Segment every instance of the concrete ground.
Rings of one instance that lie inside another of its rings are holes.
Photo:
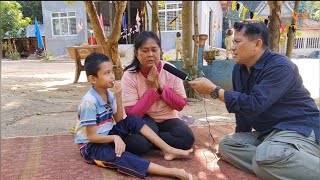
[[[14,61],[2,60],[1,79],[2,90],[1,95],[1,137],[32,136],[47,135],[70,134],[70,128],[75,124],[76,120],[78,103],[90,86],[86,79],[84,70],[81,74],[78,84],[72,83],[74,78],[74,62],[70,60],[46,62],[35,60],[26,60]],[[224,103],[207,97],[203,101],[190,99],[187,106],[178,114],[182,117],[185,116],[195,120],[192,125],[207,125],[207,122],[234,122],[234,114],[229,114],[225,108]],[[292,59],[298,66],[306,88],[311,92],[311,96],[316,99],[319,106],[319,59]]]

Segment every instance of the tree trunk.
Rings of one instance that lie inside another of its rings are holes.
[[[152,25],[151,29],[152,28],[151,30],[156,33],[158,34],[158,21],[157,23],[158,17],[158,1],[152,1]]]
[[[198,18],[198,7],[199,1],[194,1],[194,37],[193,35],[194,43],[193,60],[192,65],[193,63],[194,67],[197,67],[198,58],[199,42],[199,35]]]
[[[113,28],[112,22],[114,21],[112,21],[113,17],[113,10],[112,6],[113,8],[113,4],[110,0],[109,6],[108,4],[109,18],[109,25],[110,23],[109,30],[109,37],[111,33],[111,31]]]
[[[275,51],[279,52],[280,31],[281,19],[281,9],[282,1],[268,1],[268,4],[270,8],[270,12],[269,21],[268,27],[270,35],[269,46],[273,51]]]
[[[115,6],[116,10],[114,19],[113,28],[109,39],[107,40],[106,40],[101,27],[98,19],[98,15],[94,4],[93,1],[84,1],[85,3],[86,9],[94,32],[97,42],[98,45],[101,46],[103,53],[109,57],[112,61],[115,66],[115,74],[116,80],[120,80],[122,76],[123,73],[122,66],[120,59],[120,55],[118,49],[118,41],[120,37],[122,17],[126,7],[127,1],[115,1]]]
[[[293,17],[292,20],[292,21],[291,25],[288,30],[288,33],[287,37],[288,35],[287,43],[286,56],[289,58],[293,57],[292,56],[292,52],[294,44],[295,34],[296,29],[295,28],[296,21]],[[294,10],[297,9],[300,3],[300,1],[295,1],[294,8]]]
[[[127,5],[126,9],[127,8],[128,25],[128,29],[127,27],[128,31],[128,32],[130,35],[129,37],[128,35],[126,39],[128,43],[131,44],[131,33],[130,29],[131,25],[131,18],[130,5],[130,1]]]
[[[105,42],[106,40],[104,34],[100,25],[99,20],[98,14],[94,3],[92,2],[94,1],[84,1],[86,8],[87,13],[92,26],[93,31],[98,45],[100,45],[102,49],[103,53],[109,56],[110,55],[106,53],[105,49],[107,49],[103,46],[105,46]]]
[[[9,36],[7,43],[7,51],[9,55],[13,53],[14,51],[13,45],[12,44],[11,39]]]
[[[183,1],[182,4],[182,45],[183,61],[183,65],[182,69],[183,69],[188,73],[189,77],[192,76],[196,66],[191,62],[193,62],[192,57],[192,1]],[[184,83],[184,84],[186,91],[187,97],[192,98],[194,98],[195,94],[195,91],[190,87],[188,83]]]
[[[192,65],[191,63],[192,61],[192,1],[183,1],[182,4],[182,17],[183,15],[182,22],[182,43],[183,61],[183,68],[188,71]]]
[[[146,21],[147,23],[146,18],[146,11],[145,13],[146,8],[146,1],[142,1],[142,10],[144,13],[140,15],[143,15],[141,17],[142,27],[142,31],[146,31]]]
[[[144,1],[145,3],[144,2],[145,8],[145,30],[148,31],[150,30],[149,23],[149,18],[148,13],[147,2],[149,1]]]
[[[158,14],[158,10],[157,9],[157,14],[156,18],[158,29],[159,37],[161,43],[161,34],[160,23]]]

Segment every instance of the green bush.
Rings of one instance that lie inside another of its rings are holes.
[[[20,60],[20,53],[18,52],[14,52],[8,55],[8,57],[9,59],[14,60]]]
[[[53,54],[51,52],[47,51],[43,51],[40,55],[40,59],[43,60],[47,60],[45,61],[49,60],[52,60],[53,58]]]

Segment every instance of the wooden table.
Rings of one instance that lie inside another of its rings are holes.
[[[100,46],[96,45],[89,45],[85,46],[77,46],[67,47],[68,52],[71,58],[75,60],[76,69],[75,74],[75,78],[73,82],[73,83],[77,83],[80,75],[81,71],[85,71],[84,66],[81,62],[81,59],[85,59],[87,56],[93,52],[103,53],[102,52],[102,50]]]

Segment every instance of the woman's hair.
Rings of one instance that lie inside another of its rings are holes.
[[[156,41],[157,45],[161,48],[161,43],[159,38],[157,34],[151,31],[143,31],[135,38],[134,45],[135,54],[139,51],[138,50],[148,39],[152,39]],[[124,68],[124,72],[125,71],[129,69],[130,72],[138,72],[140,69],[140,63],[136,55],[134,55],[134,57],[133,61],[129,65]]]
[[[105,55],[101,53],[97,53],[93,52],[85,58],[84,66],[86,73],[87,76],[92,75],[97,77],[97,73],[100,69],[100,65],[101,63],[110,61],[110,59]]]

